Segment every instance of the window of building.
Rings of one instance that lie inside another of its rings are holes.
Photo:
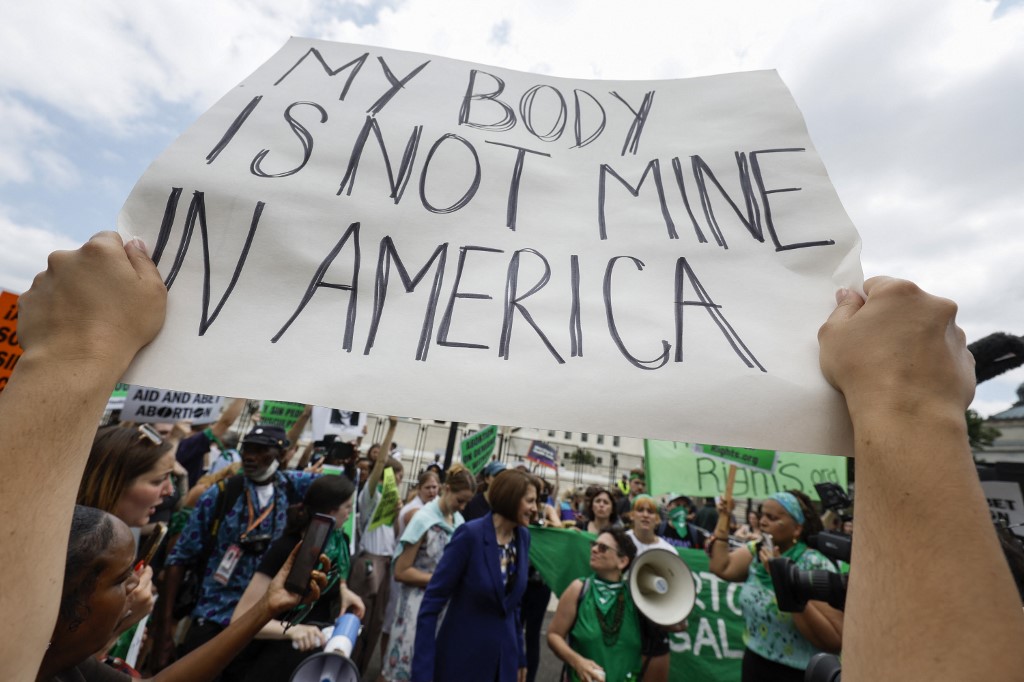
[[[584,442],[588,442],[588,434],[586,433],[581,433],[581,441]]]
[[[620,445],[620,437],[614,435],[613,440],[613,447],[619,447]]]
[[[597,435],[596,440],[596,441],[598,445],[603,445],[604,443],[604,435]]]
[[[564,438],[568,440],[572,438],[572,433],[570,432],[565,432],[564,434]]]
[[[548,431],[548,437],[551,438],[555,437],[556,433],[555,431]]]
[[[597,457],[596,460],[596,464],[598,465],[602,465],[603,463],[603,458],[601,457]]]

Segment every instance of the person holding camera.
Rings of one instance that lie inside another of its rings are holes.
[[[191,567],[200,580],[198,599],[190,611],[193,621],[180,650],[183,655],[207,642],[228,626],[235,608],[268,548],[286,530],[288,505],[301,501],[316,475],[302,472],[278,471],[280,456],[288,444],[285,432],[280,426],[256,426],[243,438],[241,452],[243,473],[210,488],[200,499],[167,560],[165,592],[158,605],[159,619],[154,647],[158,667],[168,662],[171,647],[170,636],[175,604],[187,567]]]
[[[732,582],[745,582],[738,597],[746,623],[746,645],[742,665],[742,682],[777,680],[803,682],[805,670],[812,656],[820,652],[838,652],[842,647],[843,613],[823,602],[810,600],[802,612],[782,614],[778,607],[768,565],[769,560],[779,557],[790,558],[800,570],[824,570],[835,572],[835,567],[824,555],[808,547],[803,539],[822,531],[821,523],[806,495],[798,490],[773,494],[761,506],[760,528],[764,539],[750,543],[728,552],[729,530],[733,501],[724,499],[718,503],[719,518],[713,534],[708,540],[709,569],[719,578]]]

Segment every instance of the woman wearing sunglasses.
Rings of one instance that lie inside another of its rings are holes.
[[[160,503],[174,492],[171,476],[176,464],[174,445],[163,439],[154,428],[147,424],[136,426],[119,425],[100,428],[96,434],[76,499],[77,504],[99,509],[114,515],[132,529],[139,529],[146,525]],[[153,610],[156,595],[153,586],[153,570],[149,565],[137,569],[133,575],[125,613],[117,626],[115,634],[120,635],[139,622]]]
[[[234,611],[232,622],[240,619],[266,592],[271,582],[302,538],[314,515],[319,513],[334,516],[336,524],[324,552],[333,565],[320,599],[286,618],[271,621],[260,630],[255,639],[230,667],[228,677],[252,682],[288,680],[299,663],[322,647],[325,642],[321,627],[332,624],[339,614],[350,610],[361,619],[364,614],[364,603],[346,584],[351,563],[347,538],[341,529],[351,513],[355,488],[347,476],[325,475],[315,480],[310,486],[302,503],[291,507],[288,512],[288,524],[283,535],[270,546]]]
[[[600,533],[591,546],[589,565],[593,572],[587,579],[573,581],[561,596],[555,615],[548,629],[548,645],[557,656],[566,663],[562,679],[574,682],[619,682],[642,679],[644,640],[642,633],[643,621],[630,596],[625,573],[636,556],[636,547],[625,531],[619,528],[610,528]]]

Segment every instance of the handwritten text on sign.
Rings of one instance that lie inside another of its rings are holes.
[[[295,39],[220,101],[159,158],[137,184],[118,221],[122,233],[145,236],[170,290],[168,325],[135,365],[130,375],[156,385],[480,423],[520,424],[766,448],[842,452],[849,438],[841,401],[819,376],[815,332],[830,311],[836,286],[860,286],[859,243],[809,139],[799,113],[776,73],[759,72],[675,81],[604,82],[561,79],[391,50]]]

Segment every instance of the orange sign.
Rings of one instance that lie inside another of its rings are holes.
[[[1,292],[0,297],[0,392],[4,389],[10,376],[22,353],[22,349],[18,343],[17,330],[18,295],[8,292]]]

